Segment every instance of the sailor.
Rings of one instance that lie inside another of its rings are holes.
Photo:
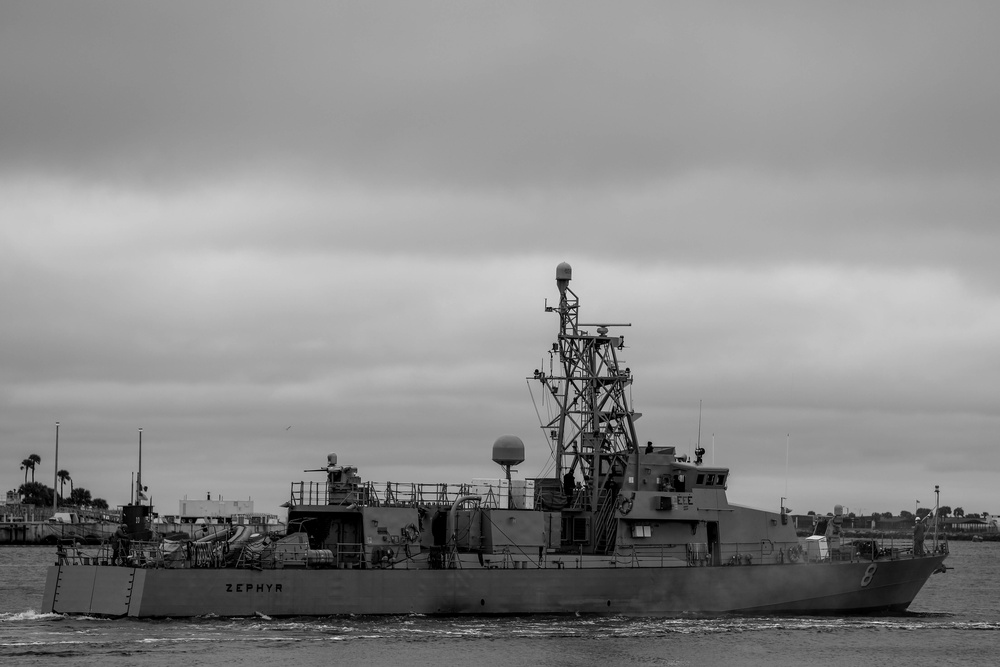
[[[571,502],[574,488],[574,476],[572,470],[563,476],[563,490],[568,502]]]
[[[921,519],[917,519],[914,530],[913,545],[913,550],[914,556],[924,556],[924,545],[925,527],[923,522]]]
[[[616,498],[618,494],[618,484],[613,476],[609,475],[606,480],[604,485],[607,492],[607,497],[612,498]]]
[[[649,454],[653,453],[653,445],[652,441],[648,441],[647,444],[645,451],[645,454]]]
[[[122,523],[117,529],[111,538],[112,548],[112,563],[116,565],[120,564],[124,565],[129,549],[129,536],[127,524]]]

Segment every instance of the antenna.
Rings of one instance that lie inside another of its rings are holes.
[[[699,413],[698,430],[697,447],[701,448],[700,447],[701,426],[702,422],[702,401],[700,398],[699,403]]]
[[[696,459],[695,460],[696,465],[701,465],[705,451],[700,444],[702,413],[702,400],[699,400],[699,410],[698,433],[698,437],[695,452]]]
[[[786,434],[786,468],[785,491],[785,497],[789,496],[788,495],[788,480],[789,460],[790,434]]]

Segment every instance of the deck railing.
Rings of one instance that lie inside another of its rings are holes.
[[[498,487],[481,489],[472,484],[367,482],[344,488],[335,488],[332,492],[326,482],[294,482],[291,487],[291,505],[349,505],[353,503],[379,507],[414,507],[422,505],[451,505],[461,497],[469,495],[480,495],[480,507],[498,508],[507,506],[506,498],[501,495],[503,490]]]

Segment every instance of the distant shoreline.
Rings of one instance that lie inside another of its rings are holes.
[[[912,531],[886,531],[856,530],[850,529],[842,531],[841,535],[846,538],[861,538],[884,539],[888,538],[910,540],[913,536]],[[971,541],[975,538],[979,538],[986,542],[1000,542],[1000,533],[979,533],[938,531],[938,538],[950,541]],[[799,529],[796,534],[800,537],[806,537],[813,535],[811,531]],[[931,539],[933,535],[933,527],[926,531],[925,539]]]

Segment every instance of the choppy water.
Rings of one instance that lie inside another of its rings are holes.
[[[56,660],[73,665],[257,665],[282,664],[477,665],[612,665],[616,664],[789,666],[816,665],[995,665],[1000,631],[1000,543],[953,543],[948,573],[933,576],[904,616],[757,617],[681,618],[572,617],[432,618],[418,616],[371,618],[118,620],[72,617],[38,613],[47,564],[54,558],[54,547],[0,547],[0,660],[5,665],[50,665]]]

